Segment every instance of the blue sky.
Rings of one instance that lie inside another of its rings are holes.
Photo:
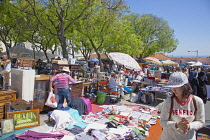
[[[178,47],[175,51],[171,53],[165,55],[172,56],[196,56],[196,52],[186,52],[189,51],[194,51],[198,50],[198,56],[210,56],[210,0],[125,0],[125,2],[130,8],[130,13],[147,14],[152,14],[162,18],[167,21],[169,25],[175,32],[175,36],[179,41]]]

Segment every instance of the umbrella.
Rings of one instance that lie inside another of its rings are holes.
[[[159,61],[160,60],[154,57],[147,57],[143,59],[149,62],[151,62],[158,65],[162,65],[163,64]]]
[[[127,68],[130,69],[141,70],[140,66],[139,65],[134,58],[133,59],[130,55],[122,53],[116,52],[112,52],[114,53],[109,53],[108,56],[110,59],[116,62],[121,65],[123,65]]]
[[[100,61],[96,58],[95,58],[88,60],[88,62],[98,62]]]
[[[170,60],[164,60],[166,61],[162,61],[163,65],[177,65],[179,64],[175,62]]]

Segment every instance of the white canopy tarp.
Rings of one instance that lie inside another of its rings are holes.
[[[186,63],[190,65],[191,65],[197,62],[191,61]]]
[[[202,66],[202,63],[198,61],[195,63],[194,63],[191,65],[189,66]]]

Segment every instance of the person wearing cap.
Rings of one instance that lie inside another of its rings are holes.
[[[171,98],[167,98],[164,102],[162,108],[160,118],[160,123],[163,128],[163,131],[161,136],[161,140],[196,140],[196,130],[197,130],[203,127],[205,122],[205,115],[204,104],[201,98],[197,97],[199,96],[192,95],[192,89],[188,81],[187,75],[181,72],[174,72],[174,73],[170,75],[169,80],[170,80],[167,86],[167,87],[171,87],[172,89],[173,94]]]
[[[58,106],[57,109],[61,109],[63,105],[64,101],[64,97],[66,100],[69,107],[70,105],[70,95],[69,82],[76,83],[76,79],[75,81],[69,74],[70,72],[69,67],[63,67],[63,68],[60,73],[56,75],[52,78],[50,80],[50,90],[53,91],[52,84],[52,82],[57,82],[57,90],[59,98]]]

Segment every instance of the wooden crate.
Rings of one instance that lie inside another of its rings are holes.
[[[68,64],[68,61],[66,60],[53,60],[52,63],[55,64]]]
[[[17,58],[17,65],[20,67],[34,67],[35,65],[35,60],[30,58]]]

